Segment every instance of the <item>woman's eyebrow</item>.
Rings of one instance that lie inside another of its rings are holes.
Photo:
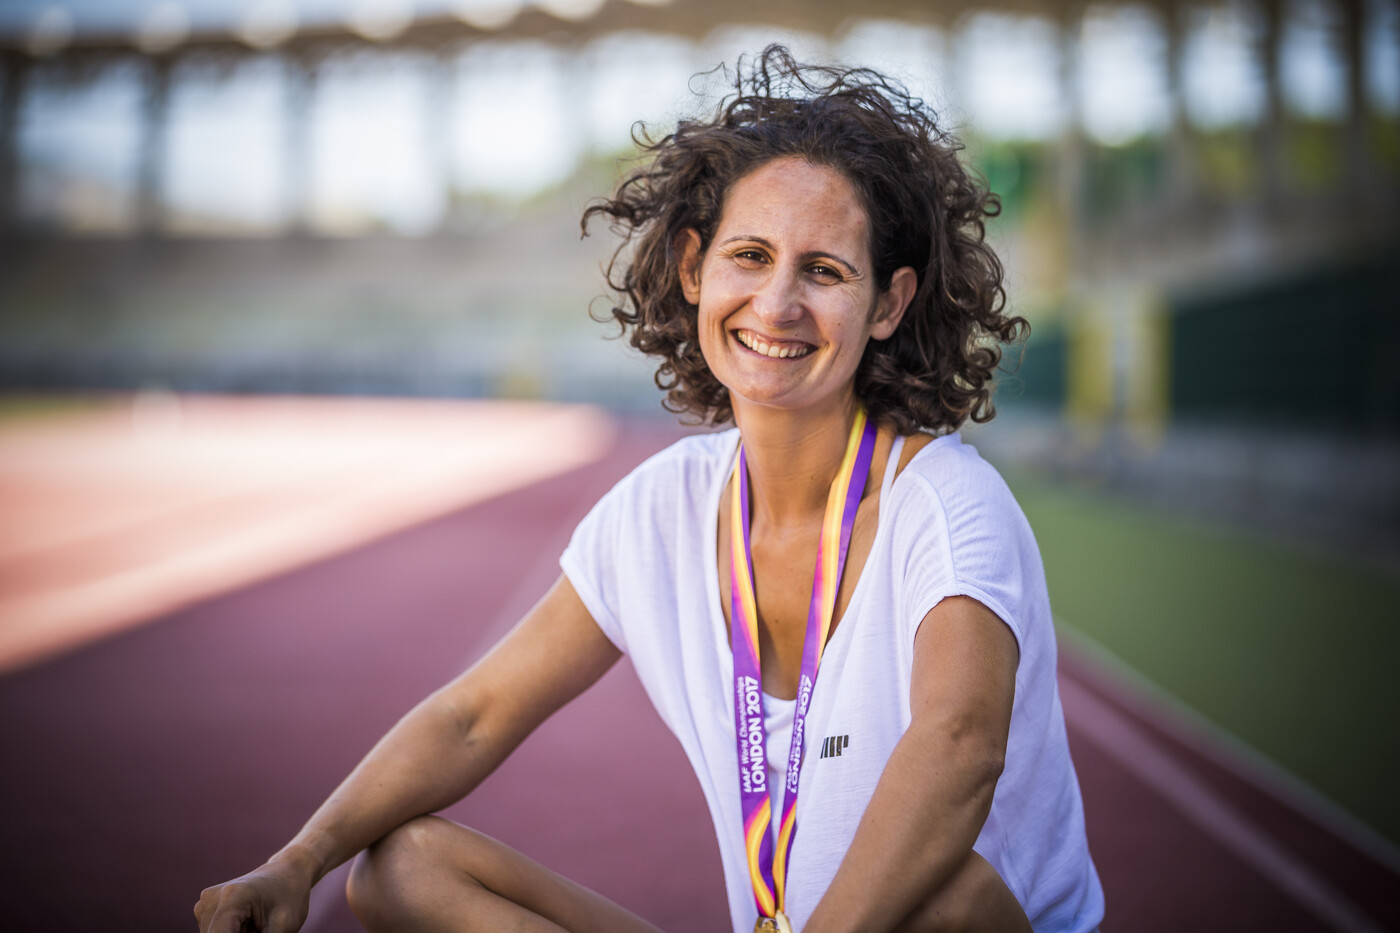
[[[800,255],[799,259],[803,262],[824,259],[833,261],[844,268],[849,275],[858,275],[859,271],[854,265],[839,255],[830,252],[816,251],[809,251]],[[722,246],[737,242],[751,242],[762,246],[771,251],[775,251],[773,244],[761,236],[745,234],[739,234],[727,238],[721,242]]]
[[[852,264],[843,258],[835,254],[828,252],[811,251],[801,255],[800,259],[804,262],[808,262],[816,260],[830,260],[843,267],[846,271],[848,275],[859,275],[857,268]]]

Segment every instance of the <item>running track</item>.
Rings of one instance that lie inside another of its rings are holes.
[[[201,888],[254,866],[286,839],[375,739],[418,699],[457,672],[497,638],[557,574],[557,556],[586,508],[626,470],[677,435],[673,427],[623,423],[589,462],[376,535],[349,550],[312,549],[280,572],[267,571],[140,624],[114,602],[110,615],[125,620],[11,664],[0,680],[0,794],[5,802],[0,863],[1,929],[20,931],[192,931],[191,907]],[[1091,847],[1107,892],[1107,931],[1400,930],[1400,884],[1386,854],[1369,853],[1252,778],[1227,752],[1155,709],[1080,655],[1063,652],[1061,680],[1073,751],[1085,797]],[[701,798],[678,746],[658,723],[625,661],[582,698],[543,726],[495,775],[449,815],[506,841],[673,931],[721,931],[726,915],[717,853]],[[358,930],[339,893],[339,872],[315,891],[307,930],[323,933]],[[0,594],[25,582],[9,557],[0,554]],[[16,621],[0,614],[0,633]]]

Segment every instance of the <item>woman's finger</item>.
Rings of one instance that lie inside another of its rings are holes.
[[[244,893],[236,885],[224,885],[217,888],[206,890],[195,910],[200,922],[200,933],[243,933],[246,923],[252,919],[252,907]]]

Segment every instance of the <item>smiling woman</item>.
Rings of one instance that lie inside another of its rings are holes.
[[[1002,264],[984,240],[986,219],[999,213],[999,201],[960,164],[958,141],[939,127],[932,112],[900,86],[869,69],[801,68],[785,53],[771,50],[737,84],[713,121],[687,121],[648,147],[652,159],[624,182],[613,199],[589,207],[583,219],[608,215],[626,237],[609,270],[609,282],[624,300],[612,312],[638,350],[661,357],[657,378],[672,408],[718,424],[731,420],[730,390],[712,369],[694,311],[699,283],[681,273],[702,254],[701,275],[715,260],[710,254],[722,216],[727,226],[717,250],[741,262],[770,262],[771,246],[741,239],[762,232],[751,228],[751,193],[780,184],[789,190],[770,193],[826,223],[849,259],[826,255],[842,273],[830,283],[846,294],[857,282],[870,293],[866,312],[874,312],[874,294],[891,292],[912,308],[907,326],[879,334],[865,346],[857,373],[857,391],[873,416],[892,419],[902,431],[955,429],[968,418],[980,422],[992,418],[992,377],[1001,357],[1000,345],[1025,335],[1025,320],[1003,314]]]
[[[738,398],[754,404],[796,408],[822,403],[850,407],[857,365],[870,338],[889,339],[898,325],[915,286],[915,272],[906,266],[896,272],[887,290],[877,290],[870,273],[869,234],[865,213],[852,187],[835,171],[791,157],[772,161],[735,183],[711,248],[702,255],[699,233],[685,230],[678,250],[682,290],[689,302],[698,306],[698,341],[711,374],[729,390],[732,408]]]
[[[983,222],[997,204],[958,162],[958,146],[904,90],[872,70],[800,66],[779,46],[740,66],[736,92],[711,121],[685,123],[651,147],[652,160],[584,216],[609,215],[625,241],[608,274],[623,298],[613,313],[638,348],[661,358],[657,380],[674,408],[736,429],[682,439],[623,478],[576,528],[554,586],[491,653],[403,718],[285,848],[249,876],[206,890],[196,910],[205,933],[233,933],[248,918],[257,929],[287,933],[305,913],[309,886],[359,850],[347,893],[367,929],[654,931],[653,925],[478,832],[429,815],[471,791],[528,733],[625,655],[696,771],[718,838],[733,931],[1094,931],[1104,911],[1058,697],[1053,621],[1036,541],[1003,481],[954,431],[969,418],[987,421],[1000,345],[1020,334],[1025,323],[1002,312],[1001,266],[983,239]]]

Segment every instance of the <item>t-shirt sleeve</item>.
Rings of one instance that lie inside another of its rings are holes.
[[[993,612],[1010,628],[1018,643],[1023,643],[1024,603],[1030,583],[1030,560],[1038,561],[1038,553],[1022,511],[1004,482],[990,466],[980,461],[976,468],[943,477],[936,483],[925,475],[915,475],[898,505],[905,557],[904,608],[911,641],[925,615],[945,597],[960,595],[973,597]]]
[[[626,653],[627,647],[618,611],[618,569],[621,559],[619,552],[627,491],[632,484],[629,476],[597,502],[576,528],[569,543],[560,558],[561,569],[604,634],[620,650]]]

